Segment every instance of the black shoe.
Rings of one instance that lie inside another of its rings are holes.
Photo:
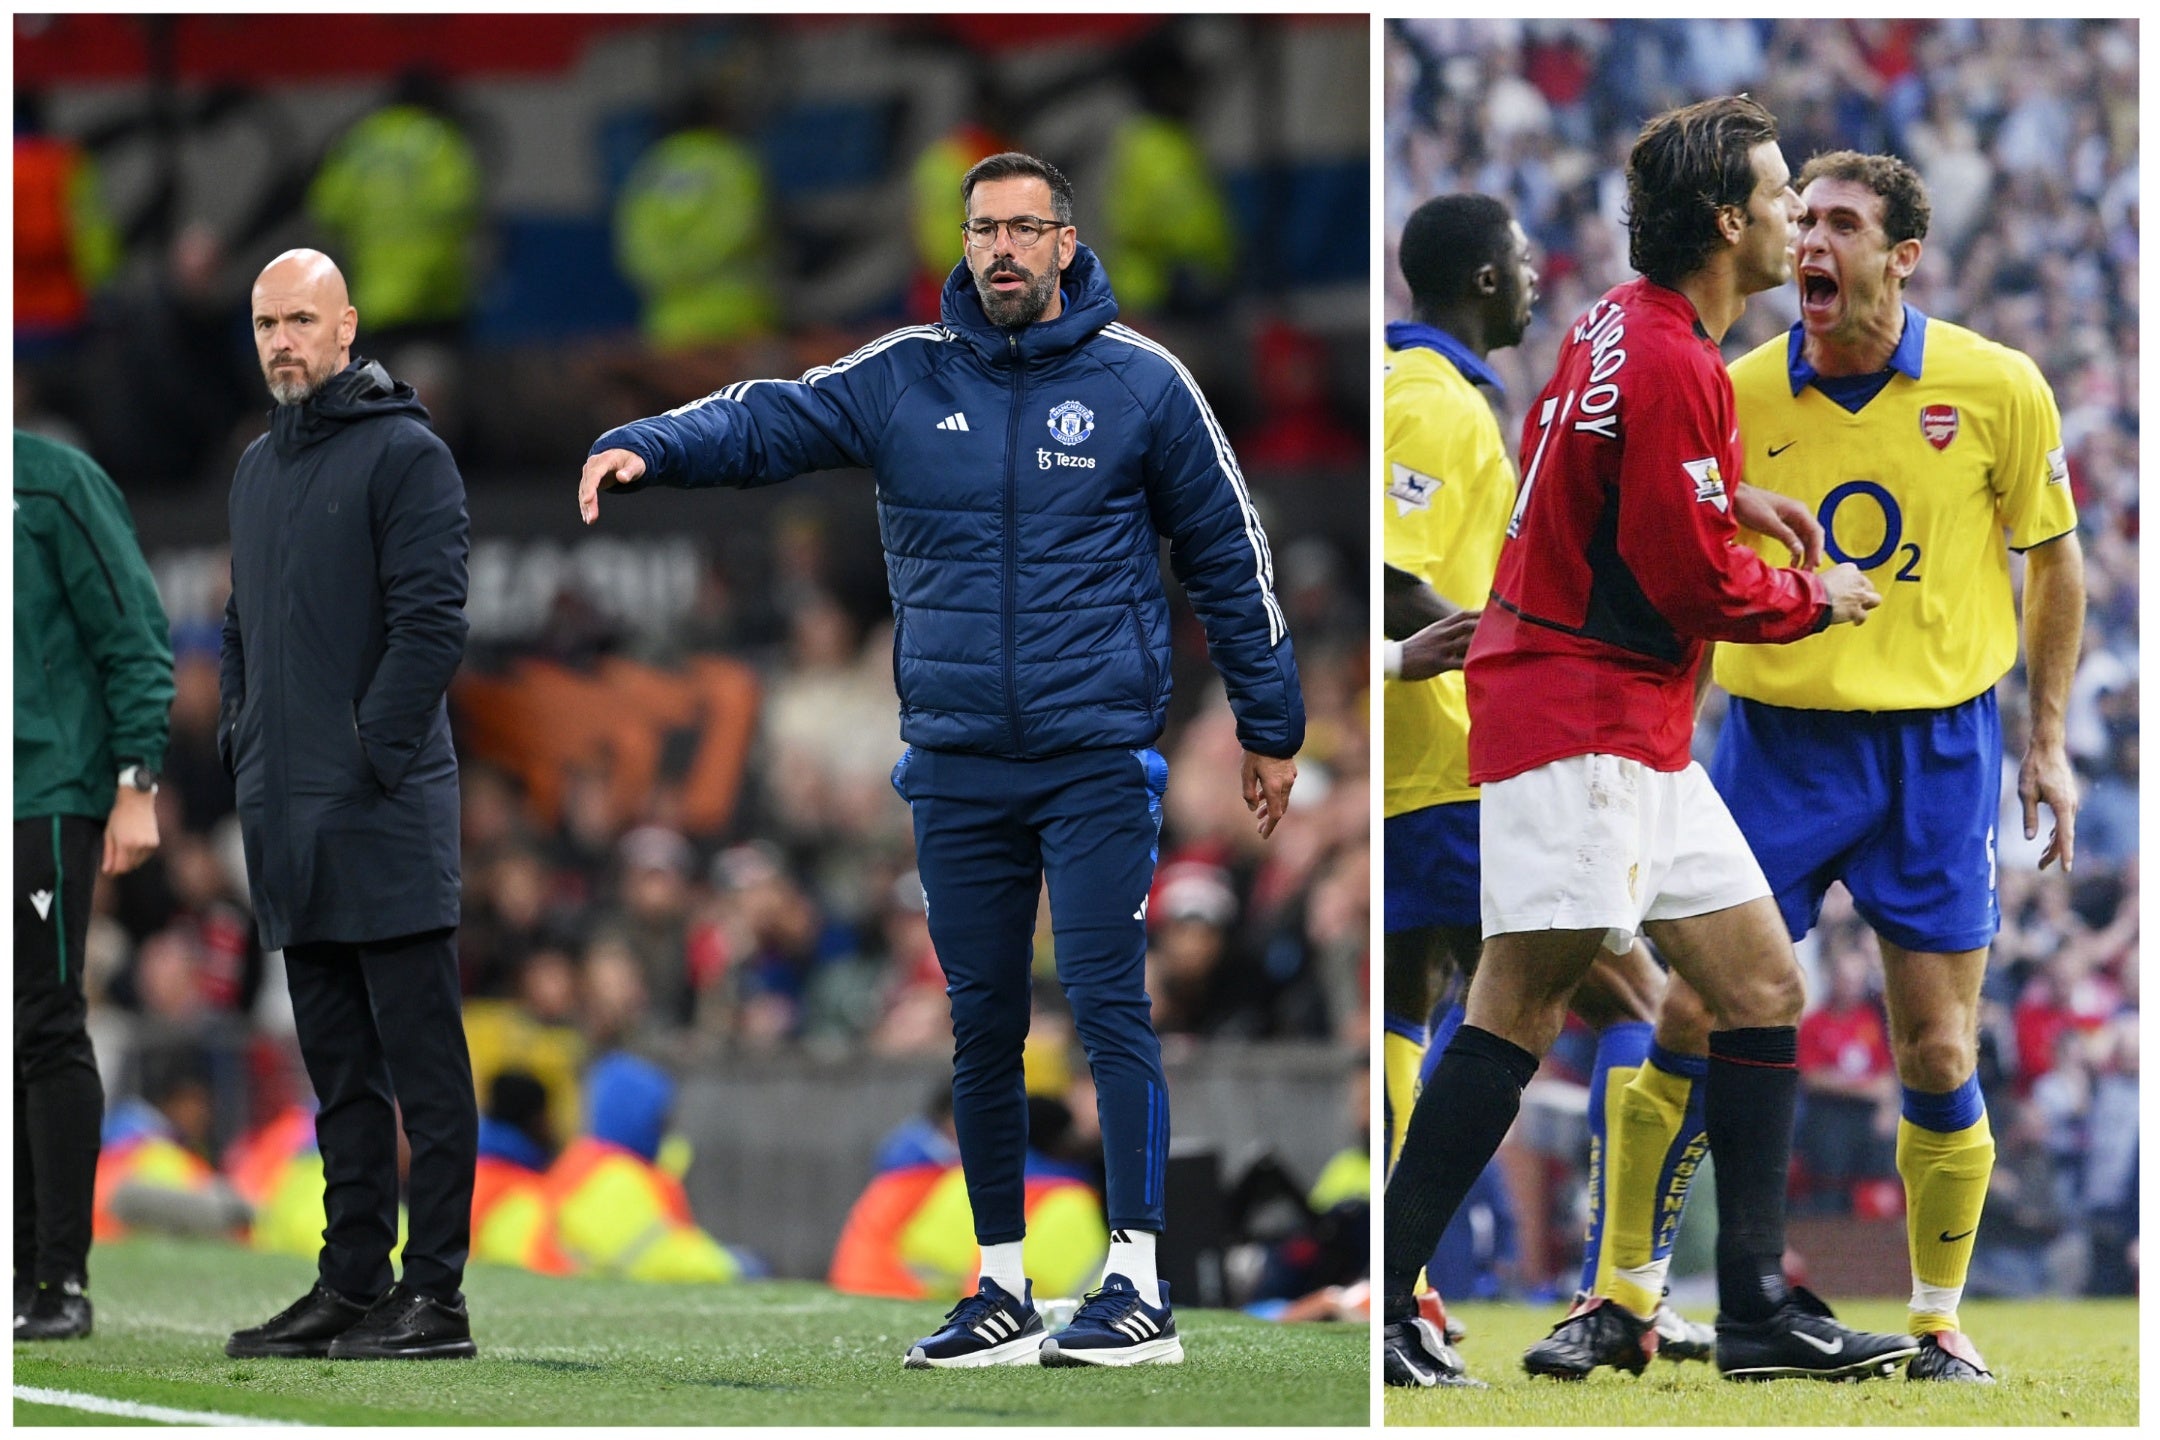
[[[232,1358],[320,1358],[326,1356],[333,1340],[358,1323],[368,1312],[368,1306],[349,1299],[318,1281],[309,1292],[262,1324],[232,1333],[223,1350]]]
[[[1836,1322],[1828,1306],[1806,1289],[1793,1287],[1790,1299],[1776,1313],[1761,1321],[1737,1322],[1720,1315],[1717,1326],[1716,1363],[1723,1378],[1734,1380],[1765,1380],[1781,1378],[1855,1380],[1892,1375],[1899,1365],[1916,1355],[1921,1347],[1916,1337],[1859,1332]]]
[[[36,1282],[18,1278],[14,1283],[14,1324],[19,1329],[26,1320],[36,1297]]]
[[[1919,1350],[1909,1363],[1906,1371],[1908,1380],[1995,1384],[1995,1380],[1969,1338],[1959,1331],[1945,1330],[1919,1337]]]
[[[1528,1348],[1522,1362],[1529,1374],[1579,1381],[1603,1364],[1634,1374],[1641,1375],[1659,1348],[1660,1338],[1652,1320],[1638,1317],[1610,1298],[1581,1295],[1567,1316],[1542,1340]]]
[[[88,1337],[92,1331],[92,1305],[78,1283],[68,1282],[60,1285],[39,1285],[32,1301],[14,1327],[14,1339],[18,1341],[64,1340]]]
[[[475,1357],[477,1348],[471,1337],[468,1313],[461,1293],[442,1301],[399,1283],[366,1312],[366,1316],[331,1342],[327,1352],[332,1360],[385,1359],[446,1359]]]
[[[1469,1376],[1460,1355],[1448,1344],[1442,1328],[1420,1314],[1414,1302],[1398,1307],[1390,1305],[1385,1313],[1395,1316],[1383,1328],[1383,1380],[1389,1386],[1423,1388],[1487,1388],[1484,1383]]]

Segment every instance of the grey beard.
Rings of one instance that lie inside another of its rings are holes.
[[[323,382],[312,377],[303,369],[301,378],[297,380],[286,380],[266,377],[268,388],[274,400],[281,405],[295,405],[303,403],[310,398],[321,388]]]
[[[1047,270],[1030,279],[1023,291],[1013,296],[1002,295],[990,286],[987,275],[976,275],[975,281],[986,316],[995,324],[1003,328],[1011,328],[1035,323],[1046,312],[1059,280],[1059,272]]]

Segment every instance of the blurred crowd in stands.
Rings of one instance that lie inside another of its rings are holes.
[[[909,813],[888,782],[900,752],[889,611],[874,547],[837,545],[821,495],[870,526],[871,493],[860,483],[783,498],[701,496],[697,598],[677,624],[636,626],[565,583],[536,635],[472,645],[452,701],[463,763],[465,905],[459,940],[476,1077],[485,1101],[504,1072],[519,1073],[498,1120],[565,1143],[582,1132],[581,1078],[595,1057],[630,1049],[680,1070],[716,1055],[950,1055],[946,998],[914,871]],[[907,251],[889,286],[837,316],[804,299],[830,264],[773,194],[741,102],[776,108],[772,37],[751,28],[703,51],[717,58],[648,120],[653,143],[625,168],[607,228],[620,274],[592,280],[639,292],[638,328],[502,344],[475,340],[471,321],[487,284],[490,163],[521,138],[478,122],[456,83],[415,71],[230,233],[191,220],[169,193],[152,212],[116,217],[99,192],[99,151],[135,135],[117,120],[88,136],[60,133],[45,95],[17,91],[17,423],[84,444],[131,497],[196,498],[220,518],[234,460],[269,409],[246,328],[247,287],[261,262],[288,244],[319,244],[343,262],[362,321],[356,354],[382,355],[423,393],[474,494],[554,487],[566,526],[577,463],[600,430],[744,376],[791,375],[936,308],[937,285],[960,252],[958,177],[983,152],[1031,141],[1026,69],[957,47],[981,91],[967,119],[876,181],[883,207],[847,220],[865,251]],[[1197,622],[1181,603],[1161,867],[1151,905],[1150,989],[1167,1050],[1225,1037],[1365,1046],[1369,877],[1364,525],[1295,526],[1365,466],[1365,331],[1293,325],[1298,295],[1251,262],[1273,242],[1239,220],[1188,116],[1226,60],[1223,34],[1143,21],[1079,78],[1111,93],[1113,124],[1072,167],[1127,318],[1182,348],[1228,423],[1274,536],[1281,592],[1303,671],[1310,732],[1291,818],[1263,845],[1238,795],[1239,746]],[[110,1095],[150,1100],[187,1147],[210,1158],[307,1097],[278,966],[255,942],[230,784],[215,753],[219,592],[173,610],[177,692],[157,858],[99,891],[88,968],[93,1030]],[[1085,1076],[1056,986],[1047,922],[1038,941],[1038,1031]],[[600,695],[592,749],[535,758],[518,736],[568,733],[571,694]],[[218,88],[178,93],[166,115],[206,125],[253,101]],[[490,708],[502,695],[540,711],[522,731]],[[1363,224],[1336,228],[1350,245],[1363,315]]]
[[[2134,1283],[2137,1222],[2138,405],[2138,47],[2135,21],[1793,21],[1700,19],[1649,21],[1388,21],[1384,66],[1389,319],[1407,318],[1394,247],[1408,212],[1431,195],[1473,189],[1506,197],[1535,245],[1543,299],[1523,345],[1489,357],[1506,382],[1508,434],[1551,369],[1562,332],[1603,290],[1628,278],[1623,164],[1643,119],[1708,95],[1748,91],[1779,117],[1783,152],[1796,172],[1811,154],[1840,147],[1900,154],[1928,181],[1935,214],[1909,302],[2031,355],[2048,377],[2061,412],[2089,584],[2084,646],[2073,688],[2068,739],[2082,788],[2074,872],[2035,870],[2050,821],[2027,841],[2015,783],[2028,710],[2022,663],[1999,686],[2007,748],[1998,842],[2003,925],[1991,954],[1981,1019],[1981,1078],[2000,1152],[1972,1279],[1974,1293],[2129,1292]],[[1816,932],[1800,948],[1812,998],[1801,1036],[1804,1095],[1795,1182],[1800,1205],[1828,1212],[1895,1213],[1900,1201],[1892,1153],[1898,1101],[1880,1002],[1880,952],[1837,886]],[[1787,287],[1755,297],[1723,346],[1734,359],[1796,322],[1796,295]],[[1714,692],[1697,733],[1698,755],[1707,761],[1724,708]]]

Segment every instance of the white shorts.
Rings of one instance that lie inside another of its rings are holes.
[[[1567,757],[1481,788],[1480,812],[1481,915],[1484,936],[1535,930],[1606,930],[1605,947],[1624,954],[1643,922],[1709,913],[1772,894],[1763,872],[1702,766],[1691,761],[1681,772],[1661,772],[1632,759],[1596,754]]]

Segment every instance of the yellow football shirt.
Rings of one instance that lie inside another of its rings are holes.
[[[1416,336],[1425,327],[1391,326],[1384,384],[1385,445],[1381,478],[1385,562],[1427,580],[1446,600],[1466,609],[1483,608],[1516,492],[1515,477],[1497,419],[1487,399],[1448,356],[1427,344],[1391,342]],[[1474,800],[1479,791],[1468,782],[1467,739],[1469,722],[1463,677],[1459,671],[1422,681],[1387,681],[1383,687],[1384,815],[1394,816],[1444,803]]]
[[[1907,327],[1886,386],[1854,414],[1809,383],[1793,388],[1797,350],[1790,334],[1768,342],[1731,366],[1748,483],[1801,499],[1824,524],[1829,561],[1851,560],[1867,572],[1884,601],[1861,626],[1840,625],[1786,646],[1718,646],[1713,676],[1731,694],[1792,708],[1861,711],[1948,708],[1988,691],[2016,662],[2019,639],[2007,554],[2063,535],[2075,527],[2057,406],[2037,366],[2024,354],[1907,307]],[[1773,563],[1788,563],[1783,545],[1742,532]]]

